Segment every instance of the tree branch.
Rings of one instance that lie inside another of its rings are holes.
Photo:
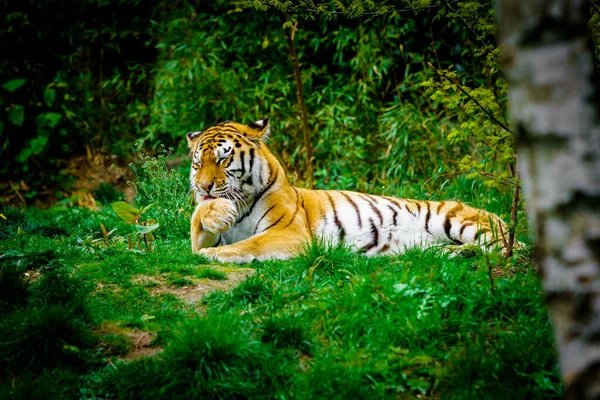
[[[451,3],[456,3],[445,0],[442,0],[443,5],[458,16],[459,19],[468,30],[474,35],[475,39],[482,43],[480,44],[487,47],[489,44],[482,39],[479,37],[481,37],[464,18],[460,15],[458,13],[452,6]]]
[[[438,69],[429,62],[428,61],[428,65],[440,76],[457,86],[458,89],[479,107],[491,120],[506,131],[514,135],[514,133],[503,123],[499,120],[476,99],[468,93],[456,79],[450,77]]]
[[[309,187],[314,188],[314,173],[312,164],[313,160],[313,148],[310,136],[310,132],[308,124],[308,114],[304,95],[302,77],[297,53],[294,42],[294,33],[296,29],[296,26],[292,26],[291,28],[285,29],[285,32],[288,43],[288,48],[293,68],[296,87],[296,91],[298,103],[300,110],[304,142],[306,153],[306,169],[305,178],[307,179]],[[289,15],[285,15],[285,19],[289,19]]]

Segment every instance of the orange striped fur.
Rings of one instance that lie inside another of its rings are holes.
[[[248,125],[227,121],[201,132],[188,132],[187,139],[191,150],[192,164],[190,179],[192,191],[198,204],[191,220],[192,251],[222,262],[246,263],[256,259],[287,259],[297,255],[305,244],[317,236],[333,244],[343,243],[367,255],[399,253],[410,247],[449,243],[459,245],[468,243],[505,246],[507,229],[503,221],[497,215],[454,201],[421,201],[365,194],[347,191],[300,189],[290,185],[282,167],[264,142],[269,132],[268,118]]]

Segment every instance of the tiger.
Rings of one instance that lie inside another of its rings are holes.
[[[429,247],[436,244],[454,245],[477,244],[506,246],[506,224],[497,215],[456,201],[422,201],[385,196],[379,196],[343,190],[315,190],[293,187],[288,180],[284,168],[267,146],[266,141],[270,132],[269,118],[248,124],[226,121],[199,132],[190,132],[186,135],[191,157],[190,181],[191,191],[197,204],[192,216],[190,230],[192,251],[218,262],[243,264],[256,260],[285,260],[299,255],[307,243],[317,238],[332,245],[343,245],[367,256],[399,254],[416,246]]]

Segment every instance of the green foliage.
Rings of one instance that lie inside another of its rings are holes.
[[[143,208],[138,209],[130,205],[123,201],[118,201],[111,205],[113,210],[121,219],[130,224],[134,225],[136,233],[138,249],[143,242],[147,251],[153,250],[153,244],[155,237],[153,233],[160,225],[153,219],[146,221],[141,221],[140,217],[150,209],[153,204],[151,204]],[[102,224],[103,235],[108,238],[109,234]],[[134,245],[130,238],[128,247],[133,248]]]
[[[208,319],[193,319],[184,324],[175,335],[171,344],[164,353],[161,360],[149,359],[121,365],[106,376],[104,384],[120,397],[137,397],[150,398],[160,394],[175,398],[222,398],[226,397],[265,398],[276,397],[281,385],[289,378],[290,371],[285,369],[286,359],[251,336],[250,332],[244,331],[244,324],[230,318],[212,317]]]
[[[390,5],[357,1],[350,4],[335,3],[335,11],[349,17],[369,13],[381,16],[360,22],[344,18],[332,21],[333,14],[321,4],[292,5],[285,2],[268,2],[277,10],[291,12],[290,24],[295,26],[294,39],[302,65],[302,77],[315,151],[313,163],[318,187],[393,192],[415,180],[424,180],[431,175],[459,172],[475,172],[472,177],[483,177],[484,185],[496,187],[508,181],[509,167],[514,163],[513,140],[468,97],[442,78],[430,65],[435,62],[440,72],[475,85],[472,90],[463,83],[467,93],[503,121],[506,105],[506,86],[499,74],[499,50],[492,45],[481,45],[481,41],[490,39],[494,32],[492,3],[457,2],[451,9],[438,8],[435,20],[415,12],[412,18],[397,18]],[[153,119],[147,130],[151,142],[157,142],[162,133],[171,132],[173,143],[184,143],[181,133],[201,129],[226,119],[251,121],[268,115],[273,123],[270,145],[290,170],[292,181],[301,180],[304,155],[293,80],[289,79],[290,65],[280,61],[289,49],[281,28],[281,20],[273,14],[253,11],[266,9],[266,2],[240,2],[246,11],[220,15],[198,12],[188,3],[161,32],[159,45],[161,62],[156,74],[157,95],[153,104]],[[244,32],[262,32],[255,40],[246,40]],[[229,7],[216,5],[216,9],[225,11]],[[415,3],[410,6],[418,8],[426,4]],[[310,15],[313,21],[300,20]],[[486,89],[491,81],[494,89]],[[472,30],[479,32],[474,39]],[[459,77],[454,70],[463,71]]]
[[[273,343],[278,348],[284,348],[291,347],[303,351],[304,353],[311,354],[311,349],[312,341],[307,331],[307,327],[302,320],[293,315],[287,314],[280,315],[273,315],[268,317],[262,324],[262,328],[261,341]]]
[[[137,180],[128,183],[136,189],[135,201],[139,204],[152,204],[152,207],[147,207],[148,216],[159,222],[169,230],[168,236],[183,238],[189,236],[189,222],[191,218],[191,211],[192,200],[188,193],[188,183],[182,172],[168,167],[167,162],[168,153],[164,150],[154,157],[142,151],[138,152],[140,163],[136,165],[131,165]]]
[[[4,315],[6,312],[11,310],[14,306],[26,304],[29,295],[28,288],[28,283],[25,276],[24,268],[9,264],[3,259],[3,264],[0,268],[0,315]]]
[[[66,7],[56,7],[56,2],[45,0],[31,4],[2,0],[2,25],[6,27],[0,34],[0,40],[5,56],[0,66],[0,74],[5,78],[0,83],[0,102],[2,106],[0,113],[0,156],[4,160],[0,170],[0,180],[24,178],[32,184],[39,185],[40,175],[55,184],[59,184],[57,161],[81,153],[87,149],[96,152],[123,154],[130,153],[130,144],[138,137],[148,118],[146,105],[151,92],[151,81],[146,63],[152,63],[156,57],[152,33],[155,24],[150,23],[164,5],[157,3],[149,4],[139,1],[120,0],[113,2],[97,0],[85,0]],[[50,20],[62,27],[58,32],[45,22]],[[28,51],[35,46],[36,52]]]
[[[227,275],[224,272],[216,270],[212,268],[201,268],[196,274],[197,277],[202,278],[213,280],[224,280],[228,279]]]
[[[44,367],[62,365],[80,365],[85,359],[84,353],[95,341],[89,329],[90,315],[86,300],[90,287],[80,279],[73,278],[64,271],[64,266],[59,266],[55,263],[52,269],[46,271],[41,278],[32,283],[25,279],[25,270],[29,276],[33,266],[30,260],[36,256],[31,254],[19,255],[14,252],[10,258],[4,257],[0,278],[0,286],[4,289],[1,302],[3,318],[0,322],[0,369],[7,372],[17,373],[27,371],[36,371]],[[4,296],[15,296],[9,299]],[[6,304],[13,306],[7,309]]]
[[[459,110],[455,115],[456,123],[447,135],[447,140],[452,144],[469,143],[477,151],[472,154],[465,154],[460,158],[459,169],[469,173],[468,178],[482,177],[484,185],[488,187],[514,186],[512,167],[516,165],[514,137],[508,126],[507,117],[508,101],[507,84],[500,72],[500,49],[493,44],[496,32],[495,11],[490,3],[465,1],[456,3],[456,9],[451,6],[442,8],[435,17],[460,21],[468,28],[472,38],[476,40],[478,47],[471,53],[479,60],[482,70],[478,75],[466,70],[460,71],[453,68],[445,69],[432,67],[437,74],[420,84],[434,105],[450,111]]]
[[[263,304],[269,301],[273,294],[273,289],[271,283],[262,279],[258,276],[252,275],[238,285],[226,292],[219,292],[215,291],[205,298],[204,301],[206,304],[213,305],[219,304],[219,306],[213,308],[220,313],[241,304]]]

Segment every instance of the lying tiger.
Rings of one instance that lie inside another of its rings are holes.
[[[269,120],[266,118],[248,125],[227,121],[201,132],[189,132],[187,138],[193,160],[190,177],[192,191],[198,204],[191,220],[192,251],[221,262],[246,263],[254,260],[286,259],[299,255],[304,244],[318,236],[333,244],[342,243],[368,255],[398,253],[413,246],[426,246],[437,243],[451,243],[459,245],[469,243],[490,245],[494,241],[504,248],[507,230],[504,223],[497,215],[453,201],[419,201],[336,190],[308,190],[291,186],[281,165],[265,144],[265,140],[269,133]]]

